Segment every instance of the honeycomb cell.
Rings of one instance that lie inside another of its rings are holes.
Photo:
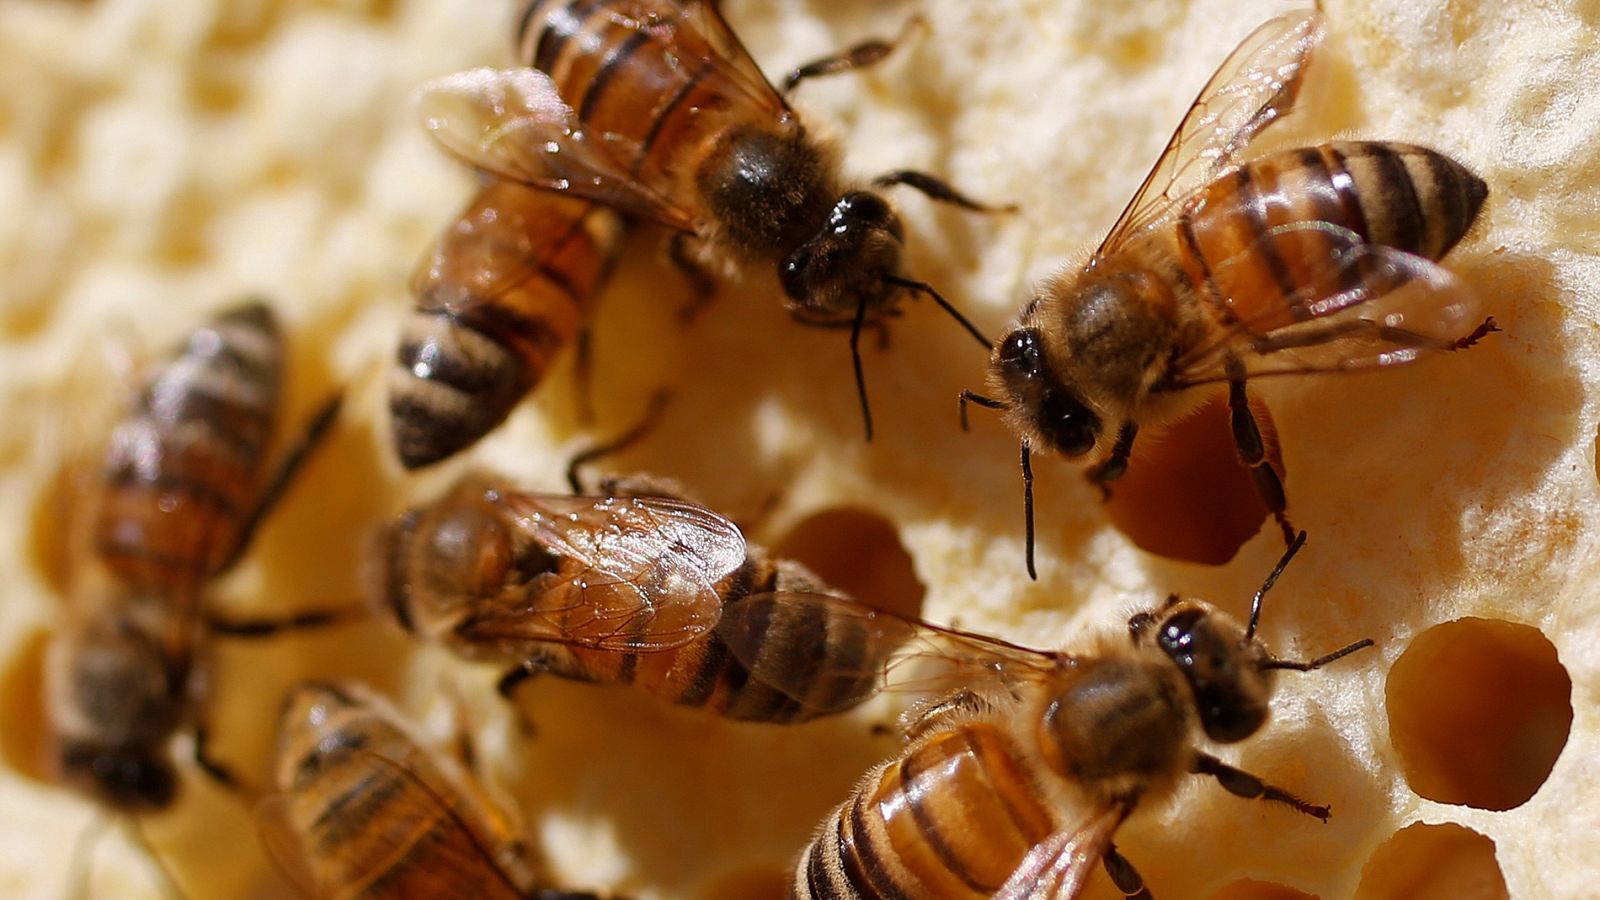
[[[1281,884],[1250,879],[1244,879],[1229,884],[1210,896],[1210,900],[1317,900],[1316,896]]]
[[[1417,823],[1401,830],[1376,849],[1364,868],[1355,896],[1356,900],[1496,900],[1510,896],[1495,856],[1495,845],[1491,839],[1466,827],[1452,823],[1436,825]]]
[[[1269,512],[1256,492],[1249,470],[1239,462],[1232,435],[1226,398],[1219,395],[1191,416],[1137,442],[1126,474],[1113,484],[1106,510],[1112,523],[1140,548],[1160,556],[1218,566],[1231,560],[1241,546],[1259,531]],[[1252,406],[1268,442],[1273,444],[1271,418],[1263,405]]]
[[[803,562],[831,585],[872,606],[905,616],[919,616],[926,588],[916,575],[911,557],[902,544],[893,524],[877,513],[857,507],[840,507],[820,510],[796,524],[773,548],[776,554]]]
[[[1552,644],[1535,628],[1498,620],[1465,618],[1435,626],[1418,635],[1395,663],[1387,679],[1386,694],[1391,738],[1409,785],[1419,795],[1436,801],[1492,810],[1510,810],[1531,798],[1548,776],[1566,742],[1572,722],[1571,681]]]

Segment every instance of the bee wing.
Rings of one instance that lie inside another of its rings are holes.
[[[616,134],[589,134],[546,73],[530,68],[503,69],[476,68],[440,78],[423,85],[417,103],[426,129],[446,150],[469,164],[501,178],[594,201],[685,231],[695,231],[698,218],[657,186],[667,184],[665,176],[631,172],[626,160],[639,157],[636,146]]]
[[[692,641],[714,627],[722,611],[718,583],[746,562],[746,542],[735,523],[695,503],[668,497],[580,497],[500,493],[496,500],[511,512],[524,534],[567,562],[560,575],[539,578],[514,596],[506,596],[463,628],[474,638],[546,641],[602,650],[645,652],[672,649]]]
[[[497,180],[486,185],[444,234],[439,237],[412,277],[411,291],[421,307],[430,309],[447,308],[458,312],[495,299],[539,273],[540,268],[565,247],[574,230],[583,228],[590,215],[614,215],[575,197],[569,197],[514,182]]]
[[[1272,18],[1247,36],[1224,61],[1194,101],[1160,157],[1107,236],[1096,256],[1110,255],[1135,236],[1161,223],[1195,190],[1219,176],[1260,133],[1290,111],[1297,99],[1307,62],[1324,34],[1321,14],[1314,10],[1300,10]]]
[[[700,54],[701,61],[718,69],[736,90],[744,95],[744,99],[762,109],[769,115],[785,115],[791,113],[787,103],[773,87],[723,17],[716,0],[689,0],[676,4],[682,8],[681,21],[684,28],[703,39],[711,52]],[[677,47],[696,46],[681,32],[677,36]]]
[[[1044,841],[1032,848],[995,895],[996,900],[1071,900],[1080,896],[1089,876],[1110,845],[1112,837],[1122,817],[1120,811],[1108,806],[1074,829],[1055,832]]]
[[[717,636],[753,679],[781,692],[817,715],[848,709],[883,689],[946,693],[959,687],[981,690],[993,683],[1008,687],[1058,669],[1068,658],[1065,654],[1031,649],[1000,640],[886,612],[854,599],[824,593],[779,591],[751,595],[727,605],[717,626]],[[934,674],[915,672],[918,661],[938,664]]]
[[[256,819],[263,846],[282,874],[308,897],[343,896],[384,876],[383,865],[402,865],[406,857],[426,852],[426,866],[417,866],[417,886],[454,895],[517,897],[522,895],[481,838],[449,800],[403,764],[377,753],[362,750],[352,758],[349,785],[388,784],[399,780],[403,788],[385,792],[382,798],[383,817],[369,820],[359,835],[344,835],[359,847],[307,846],[310,841],[324,842],[320,835],[302,834],[295,829],[291,806],[293,799],[289,794],[270,794],[257,808]],[[504,892],[477,893],[494,886],[504,887]],[[324,859],[320,866],[313,853]]]
[[[1357,234],[1319,221],[1286,226],[1260,240],[1275,240],[1281,249],[1286,239],[1301,235],[1316,242],[1314,252],[1293,253],[1299,288],[1282,303],[1271,303],[1257,313],[1237,319],[1218,338],[1187,353],[1174,367],[1174,377],[1158,389],[1170,390],[1228,380],[1231,365],[1242,365],[1246,377],[1360,370],[1406,364],[1428,353],[1454,349],[1482,321],[1478,297],[1451,272],[1431,260],[1389,247],[1363,242]],[[1226,267],[1251,255],[1248,251],[1217,269],[1219,281],[1226,278]]]

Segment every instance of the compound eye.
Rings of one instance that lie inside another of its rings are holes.
[[[802,248],[789,256],[781,264],[779,274],[780,284],[788,297],[802,303],[811,295],[809,272],[812,255],[809,250]]]
[[[871,192],[857,191],[848,194],[841,199],[835,210],[836,217],[878,224],[884,223],[890,220],[892,213],[886,201]]]
[[[1034,379],[1040,375],[1040,363],[1036,332],[1032,329],[1018,329],[1010,334],[1002,341],[998,353],[999,362],[1009,370],[1018,374]]]

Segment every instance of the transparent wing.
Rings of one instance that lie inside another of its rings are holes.
[[[1316,10],[1301,10],[1270,19],[1246,37],[1221,65],[1201,91],[1148,175],[1108,234],[1097,255],[1111,255],[1135,236],[1163,222],[1184,198],[1234,165],[1242,151],[1260,134],[1292,109],[1300,90],[1306,65],[1324,33],[1322,18]]]
[[[441,146],[464,161],[501,178],[594,201],[681,230],[696,231],[697,216],[663,190],[664,182],[631,173],[626,160],[638,157],[638,148],[618,135],[589,135],[546,73],[530,68],[497,69],[477,68],[427,82],[419,92],[418,105],[426,129]]]
[[[337,788],[359,793],[356,799],[381,809],[362,823],[359,833],[319,817],[314,834],[296,830],[292,794],[272,794],[257,809],[257,824],[266,852],[289,882],[309,897],[355,896],[392,873],[400,879],[390,887],[399,896],[476,896],[509,898],[522,896],[481,838],[447,799],[403,764],[371,751],[360,751],[340,770],[352,776]],[[335,808],[327,808],[324,817],[340,812]]]
[[[464,633],[478,638],[546,641],[603,650],[650,652],[683,646],[715,626],[722,611],[718,583],[745,563],[746,543],[736,524],[700,505],[670,497],[582,497],[495,493],[494,501],[509,511],[521,531],[558,558],[557,574],[538,576],[523,589],[507,594],[463,627]]]
[[[995,895],[996,900],[1073,900],[1081,895],[1088,878],[1108,848],[1121,816],[1115,808],[1105,808],[1073,830],[1056,832],[1044,841],[1032,848]]]
[[[423,308],[449,308],[457,313],[500,297],[537,274],[542,266],[565,247],[574,230],[584,228],[588,217],[613,214],[585,201],[512,182],[498,180],[485,186],[424,258],[412,280],[412,294]]]
[[[675,29],[673,36],[675,49],[689,53],[716,69],[733,89],[746,101],[774,116],[789,114],[790,110],[785,100],[773,87],[725,20],[715,0],[672,0],[667,4],[680,9],[677,18],[659,22],[657,27],[666,26]]]
[[[812,713],[825,714],[850,708],[883,689],[943,694],[958,688],[984,690],[994,686],[1009,689],[1020,682],[1037,680],[1073,662],[1067,654],[1031,649],[993,638],[888,613],[853,599],[829,594],[801,592],[771,592],[749,596],[726,606],[715,632],[735,659],[750,672],[750,677],[790,697]]]
[[[1355,233],[1317,221],[1280,228],[1260,240],[1274,240],[1282,257],[1295,259],[1297,291],[1289,297],[1237,318],[1217,339],[1196,347],[1175,363],[1173,378],[1157,387],[1166,390],[1229,380],[1229,366],[1240,365],[1246,377],[1360,370],[1409,363],[1429,353],[1455,349],[1482,323],[1479,299],[1457,277],[1434,261],[1389,247],[1364,242]],[[1228,283],[1231,265],[1254,265],[1248,251],[1214,269],[1216,282]],[[1315,244],[1296,253],[1291,242],[1299,236]]]

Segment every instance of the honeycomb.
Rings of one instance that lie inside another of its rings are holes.
[[[360,597],[363,550],[370,529],[475,465],[554,491],[573,449],[626,426],[660,386],[675,392],[668,420],[615,464],[670,476],[863,598],[1037,646],[1065,646],[1174,590],[1241,612],[1282,547],[1217,436],[1216,408],[1160,441],[1144,439],[1129,480],[1106,506],[1069,463],[1038,459],[1040,580],[1023,574],[1016,445],[991,418],[957,429],[955,393],[981,384],[984,356],[928,303],[911,303],[887,347],[866,351],[879,438],[863,445],[843,336],[792,327],[765,271],[726,282],[712,307],[686,327],[676,317],[689,295],[649,230],[636,233],[596,315],[596,421],[580,422],[570,361],[499,431],[463,459],[419,476],[403,476],[388,450],[382,388],[416,259],[473,190],[470,176],[433,149],[413,115],[409,93],[423,80],[475,65],[506,64],[511,4],[412,0],[7,0],[0,16],[0,410],[0,567],[7,587],[0,629],[0,894],[52,898],[85,883],[93,896],[166,897],[157,859],[190,897],[259,897],[288,893],[257,846],[249,805],[184,766],[180,804],[130,832],[43,778],[37,660],[71,567],[60,463],[95,446],[134,373],[212,310],[247,292],[273,297],[292,341],[290,428],[339,384],[351,391],[344,419],[237,568],[215,586],[216,607],[244,615],[327,607]],[[1267,604],[1263,636],[1279,654],[1308,656],[1369,635],[1379,647],[1316,673],[1284,676],[1270,726],[1225,758],[1334,809],[1327,826],[1198,782],[1127,824],[1118,841],[1160,898],[1584,897],[1600,891],[1600,795],[1594,605],[1600,589],[1596,291],[1600,274],[1600,9],[1587,0],[1327,0],[1328,33],[1300,111],[1265,144],[1357,137],[1422,142],[1461,160],[1491,185],[1480,223],[1446,262],[1480,293],[1504,331],[1473,350],[1394,371],[1257,384],[1281,442],[1293,517],[1312,537]],[[1042,277],[1093,249],[1218,61],[1281,1],[922,0],[929,28],[872,71],[805,84],[796,99],[862,177],[907,165],[941,173],[974,196],[1023,204],[1013,215],[978,217],[896,193],[911,238],[908,265],[996,333]],[[886,696],[854,714],[792,728],[732,725],[617,692],[539,679],[518,696],[537,733],[524,739],[486,672],[410,645],[383,622],[259,642],[215,641],[208,678],[215,752],[257,783],[266,777],[274,716],[286,686],[302,677],[363,679],[392,694],[442,740],[454,718],[442,696],[463,696],[491,780],[506,788],[564,882],[655,898],[778,896],[788,861],[867,767],[896,748],[881,732],[907,698]],[[726,1],[726,14],[769,74],[902,24],[914,6],[841,0]],[[1089,894],[1113,896],[1098,873]]]

